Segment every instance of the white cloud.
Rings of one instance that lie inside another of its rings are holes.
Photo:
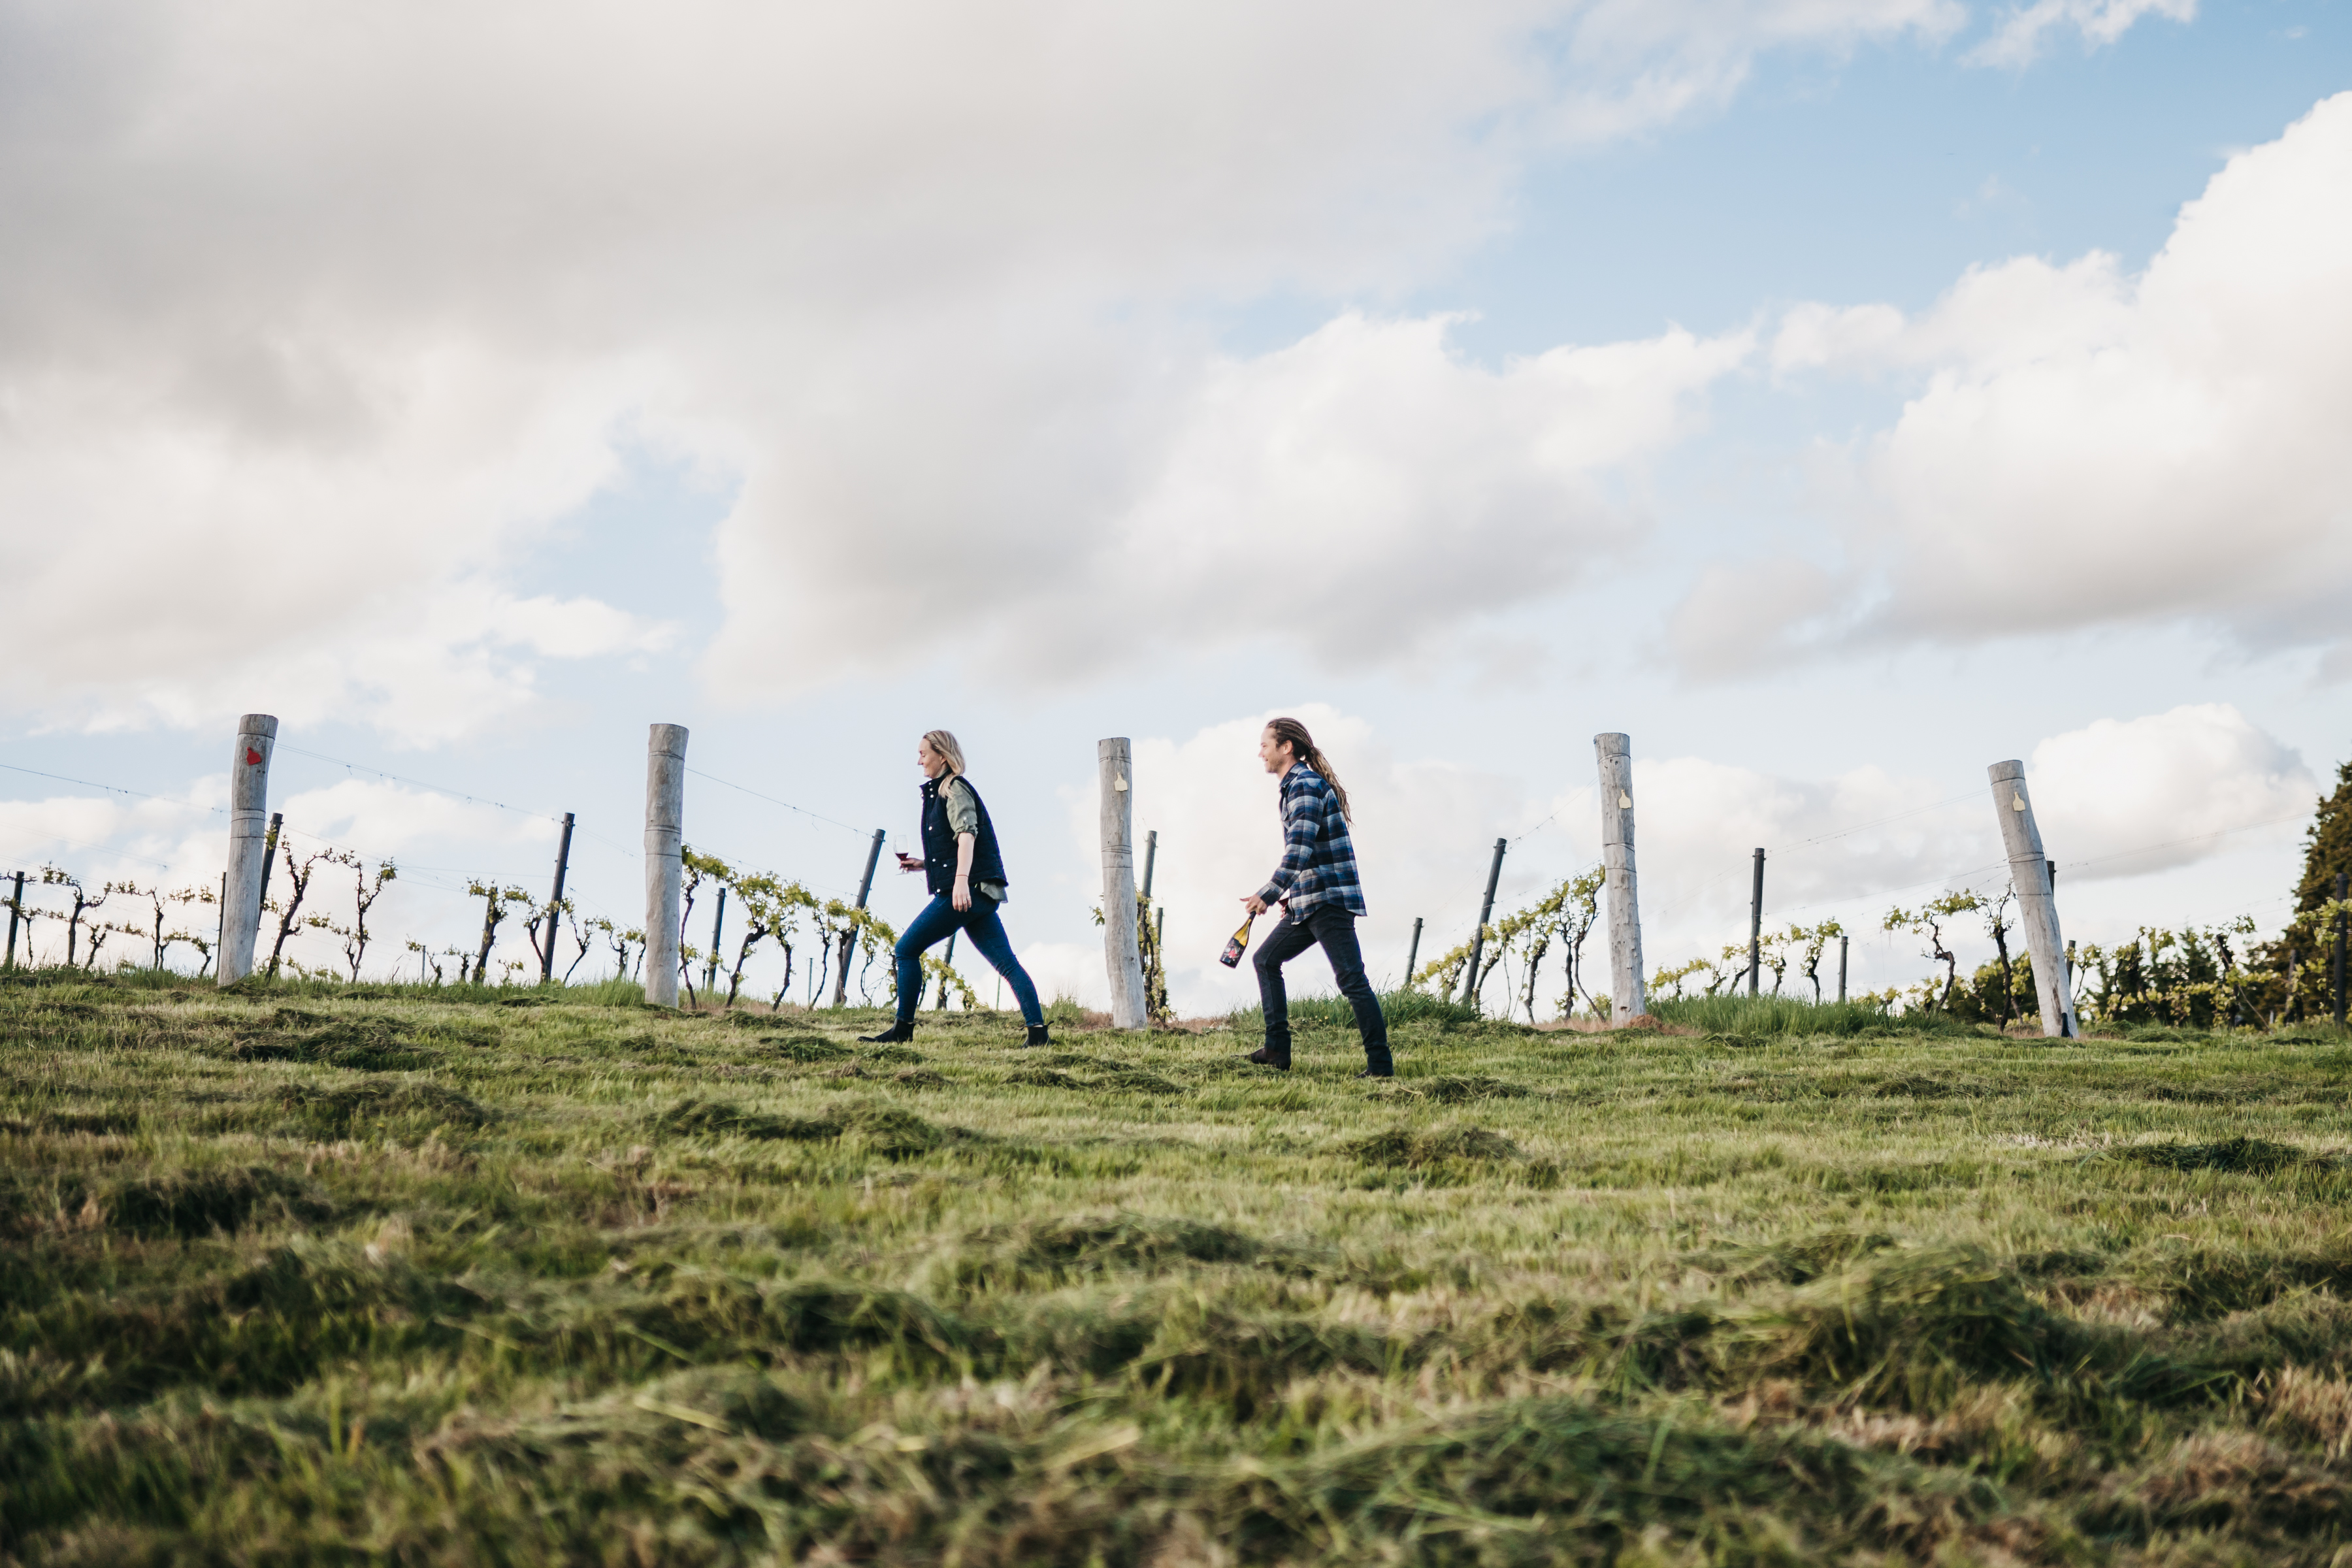
[[[1608,490],[1626,469],[1666,447],[1690,423],[1695,397],[1751,352],[1747,334],[1704,340],[1678,331],[1647,342],[1558,350],[1489,372],[1449,351],[1446,317],[1378,322],[1349,313],[1291,347],[1247,361],[1205,360],[1158,412],[1164,434],[1129,441],[1129,477],[1106,485],[1104,526],[1073,531],[987,487],[987,461],[905,467],[901,495],[888,496],[879,450],[866,500],[888,506],[827,541],[750,526],[777,502],[762,484],[728,531],[726,594],[740,608],[705,661],[713,677],[761,689],[800,670],[808,643],[858,646],[873,624],[959,628],[968,639],[992,634],[1015,657],[1042,667],[1093,671],[1148,655],[1155,642],[1218,646],[1241,637],[1284,636],[1332,661],[1401,657],[1431,634],[1559,588],[1622,544],[1634,525]],[[1299,593],[1301,574],[1269,563],[1313,562],[1313,594]],[[861,572],[858,560],[900,563]],[[968,622],[979,604],[995,616]]]
[[[445,849],[453,843],[465,843],[508,854],[524,846],[553,846],[558,826],[546,818],[389,782],[349,779],[288,795],[278,807],[289,822],[307,836],[373,859],[408,856],[422,845]],[[484,875],[501,874],[492,867]]]
[[[730,649],[756,645],[781,605],[838,629],[887,578],[1038,657],[1034,591],[1097,591],[1139,544],[1177,555],[1211,507],[1223,527],[1307,494],[1319,529],[1346,513],[1382,531],[1376,570],[1434,574],[1461,554],[1424,547],[1439,474],[1470,497],[1441,527],[1523,556],[1528,593],[1556,584],[1627,525],[1600,503],[1614,468],[1657,448],[1738,345],[1675,336],[1476,372],[1446,356],[1439,323],[1339,321],[1287,353],[1221,361],[1190,325],[1202,307],[1267,296],[1394,298],[1496,231],[1530,154],[1650,129],[1727,98],[1759,51],[1948,36],[1964,15],[1950,0],[1771,0],[1136,8],[890,5],[765,14],[730,5],[424,6],[368,15],[265,0],[0,14],[8,104],[0,145],[0,508],[14,519],[0,556],[25,611],[5,698],[59,722],[125,725],[247,710],[355,712],[415,742],[509,720],[531,703],[537,661],[646,646],[653,630],[580,605],[562,617],[501,601],[499,586],[543,527],[612,479],[622,434],[742,480],[719,542]],[[818,673],[887,656],[865,638],[805,639],[792,668]],[[1194,554],[1177,566],[1192,607],[1223,602],[1232,579]],[[1255,439],[1237,410],[1277,411],[1317,462]]]
[[[2034,0],[2033,4],[2011,8],[1994,34],[1966,56],[1970,64],[2016,68],[2030,65],[2043,52],[2048,34],[2069,29],[2079,35],[2086,50],[2114,44],[2138,21],[2151,16],[2183,23],[2194,19],[2197,0]]]
[[[1783,374],[1810,365],[1923,377],[1897,422],[1853,458],[1843,564],[1832,569],[1833,613],[1818,589],[1791,603],[1780,632],[1783,651],[1850,646],[1852,638],[1959,642],[2116,623],[2216,622],[2249,647],[2347,646],[2344,605],[2352,573],[2352,93],[2326,100],[2276,141],[2235,157],[2182,212],[2169,243],[2137,278],[2098,252],[2064,266],[2029,258],[1971,271],[1936,308],[1907,322],[1884,306],[1791,311],[1771,350]],[[1727,668],[1733,647],[1685,614],[1677,647],[1694,668]]]
[[[2192,863],[2251,841],[2289,842],[2311,812],[2320,786],[2299,755],[2226,704],[2202,704],[2128,721],[2105,720],[2038,743],[2028,763],[2036,816],[2048,848],[2067,881],[2129,877]]]

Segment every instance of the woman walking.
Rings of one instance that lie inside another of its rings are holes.
[[[1379,999],[1367,980],[1355,931],[1355,920],[1366,912],[1349,833],[1348,796],[1303,724],[1291,718],[1276,718],[1263,731],[1259,753],[1267,772],[1280,776],[1279,800],[1286,843],[1284,858],[1266,885],[1241,900],[1253,917],[1278,900],[1286,915],[1259,947],[1254,961],[1261,989],[1265,1043],[1246,1059],[1286,1071],[1291,1067],[1291,1043],[1282,966],[1311,946],[1321,944],[1342,994],[1352,1005],[1367,1057],[1362,1078],[1391,1078],[1393,1068]]]
[[[898,992],[896,1022],[890,1029],[865,1039],[870,1043],[901,1042],[913,1038],[916,1010],[924,989],[920,960],[925,952],[960,930],[1010,985],[1027,1027],[1027,1045],[1050,1043],[1034,985],[1014,955],[996,911],[1007,898],[1007,881],[993,827],[983,802],[964,777],[964,758],[953,734],[936,729],[921,737],[917,760],[927,779],[921,787],[921,858],[899,852],[898,858],[901,873],[924,872],[932,900],[908,926],[895,948]]]

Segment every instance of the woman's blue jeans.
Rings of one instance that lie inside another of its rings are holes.
[[[971,944],[1004,979],[1013,991],[1024,1022],[1033,1026],[1043,1025],[1044,1017],[1034,985],[1016,958],[997,913],[997,901],[973,891],[968,910],[955,910],[949,894],[937,895],[905,930],[895,949],[898,986],[897,1017],[899,1023],[911,1022],[925,988],[920,962],[923,953],[961,929]]]

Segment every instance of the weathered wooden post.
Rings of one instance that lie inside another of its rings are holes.
[[[551,892],[547,913],[547,930],[542,954],[541,984],[547,984],[551,977],[551,963],[562,917],[562,906],[568,866],[568,856],[574,826],[574,814],[568,812],[563,816]]]
[[[1098,743],[1098,759],[1106,954],[1113,1026],[1124,1029],[1142,1028],[1146,1022],[1145,991],[1139,942],[1134,855],[1131,835],[1131,748],[1128,737],[1102,739]]]
[[[1639,921],[1629,737],[1622,733],[1604,733],[1595,737],[1612,971],[1612,1022],[1620,1026],[1646,1012]]]
[[[1423,927],[1423,917],[1415,917],[1409,949],[1407,964],[1405,968],[1403,984],[1406,988],[1411,987],[1416,966],[1418,948]]]
[[[679,990],[683,797],[688,728],[676,724],[656,723],[649,727],[646,785],[646,816],[644,841],[646,908],[642,981],[648,1004],[675,1008]]]
[[[2071,974],[2054,902],[2053,880],[2030,804],[2021,760],[2008,760],[1989,766],[1992,795],[2019,905],[2019,920],[2026,937],[2045,1037],[2075,1037],[2080,1032],[2072,998]]]
[[[1758,995],[1760,969],[1760,931],[1766,851],[1764,847],[1759,846],[1754,852],[1748,976],[1750,997]]]
[[[268,774],[278,727],[275,716],[250,713],[240,718],[232,758],[229,859],[217,977],[219,986],[234,984],[251,972],[261,912],[265,859],[268,850]]]
[[[1843,933],[1840,938],[1840,950],[1838,992],[1838,1000],[1842,1005],[1847,1001],[1848,994],[1847,979],[1850,938]]]

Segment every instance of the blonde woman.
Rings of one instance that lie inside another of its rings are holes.
[[[898,853],[901,873],[924,872],[932,900],[908,926],[895,948],[898,990],[896,1023],[883,1034],[864,1037],[871,1043],[903,1042],[913,1037],[916,1010],[923,990],[921,954],[960,929],[1011,987],[1027,1028],[1027,1045],[1050,1044],[1034,985],[1014,955],[996,911],[1007,898],[1007,879],[993,827],[985,805],[964,775],[964,758],[955,736],[943,730],[933,730],[919,741],[917,760],[926,778],[921,789],[921,858]]]

